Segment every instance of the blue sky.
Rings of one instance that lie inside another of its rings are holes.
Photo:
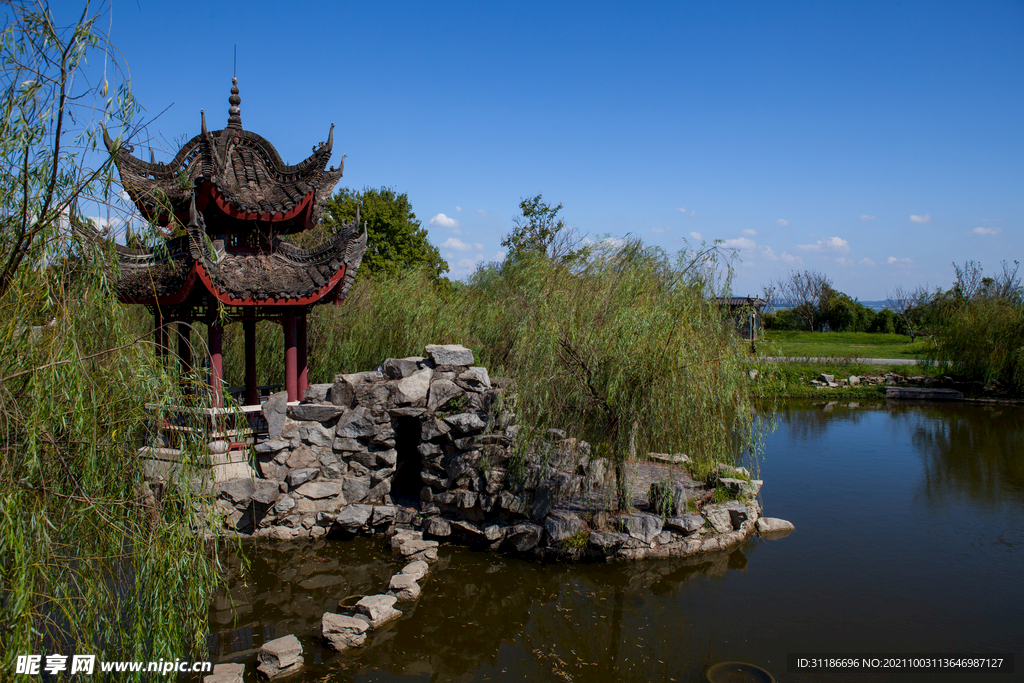
[[[953,261],[980,260],[987,270],[1022,256],[1024,208],[1024,4],[1019,2],[699,3],[455,3],[151,2],[114,3],[111,36],[131,72],[133,91],[151,117],[163,112],[148,128],[159,160],[168,160],[179,142],[198,133],[202,108],[212,129],[226,125],[233,48],[236,43],[243,126],[268,138],[291,164],[303,159],[335,123],[335,154],[347,153],[343,186],[390,186],[409,195],[415,211],[459,278],[477,263],[501,257],[500,239],[510,229],[521,198],[538,194],[563,206],[564,219],[592,237],[633,235],[671,251],[717,238],[740,251],[733,293],[758,293],[764,283],[793,269],[814,269],[830,274],[838,288],[864,300],[882,299],[894,284],[950,285]],[[70,18],[82,5],[63,1],[52,6],[58,18]]]

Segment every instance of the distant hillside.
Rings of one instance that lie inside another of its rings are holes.
[[[888,307],[886,300],[874,300],[870,301],[859,301],[862,305],[877,312]],[[779,303],[774,306],[774,309],[766,309],[766,312],[770,312],[773,310],[788,310],[793,307],[785,303]]]

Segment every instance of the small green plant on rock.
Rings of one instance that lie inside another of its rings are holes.
[[[562,540],[559,545],[562,550],[576,557],[583,553],[588,546],[590,533],[587,529],[583,528],[570,536]]]
[[[679,507],[681,501],[677,500],[677,494],[675,482],[670,477],[652,484],[649,503],[652,510],[663,518],[671,516]],[[685,501],[683,505],[685,508]]]
[[[735,496],[728,487],[722,486],[718,486],[715,490],[712,500],[712,504],[719,504],[734,500],[735,500]]]

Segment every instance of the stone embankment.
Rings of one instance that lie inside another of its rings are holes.
[[[625,559],[692,555],[723,550],[781,523],[762,520],[757,496],[761,485],[744,470],[723,465],[709,481],[694,482],[688,475],[684,456],[662,457],[657,480],[641,478],[639,510],[620,515],[610,511],[614,476],[606,459],[593,457],[589,445],[555,430],[529,435],[514,421],[514,385],[510,380],[490,377],[486,368],[475,366],[472,352],[460,345],[428,346],[425,357],[389,359],[378,370],[337,376],[332,384],[312,385],[301,403],[287,405],[283,394],[273,396],[264,406],[270,437],[255,446],[258,477],[221,482],[215,490],[228,530],[261,538],[282,540],[398,533],[408,561],[436,559],[438,540],[547,559]],[[711,504],[712,490],[718,490],[721,503]]]
[[[909,376],[894,372],[889,372],[882,375],[864,375],[860,376],[854,375],[844,378],[822,372],[818,377],[810,380],[810,384],[820,389],[860,386],[913,387],[940,387],[953,384],[953,379],[944,377],[940,379],[929,376]]]

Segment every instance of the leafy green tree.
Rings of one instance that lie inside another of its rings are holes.
[[[430,243],[427,233],[413,211],[406,193],[397,193],[393,188],[383,187],[379,189],[365,188],[361,193],[349,188],[341,188],[327,204],[321,224],[324,228],[333,230],[342,222],[355,218],[358,206],[360,224],[364,222],[368,233],[368,245],[360,269],[361,273],[372,275],[381,274],[392,275],[401,271],[420,268],[424,269],[436,280],[450,269],[437,247]]]
[[[564,207],[561,203],[553,207],[543,200],[542,193],[533,197],[522,199],[519,204],[522,214],[513,220],[514,229],[502,240],[501,245],[507,249],[507,259],[511,262],[518,261],[528,254],[545,255],[555,259],[574,253],[574,239],[563,219],[558,216],[558,212]]]
[[[846,294],[828,286],[823,291],[816,316],[820,328],[838,332],[862,332],[867,331],[871,328],[875,315],[874,311],[868,308],[855,299]]]

